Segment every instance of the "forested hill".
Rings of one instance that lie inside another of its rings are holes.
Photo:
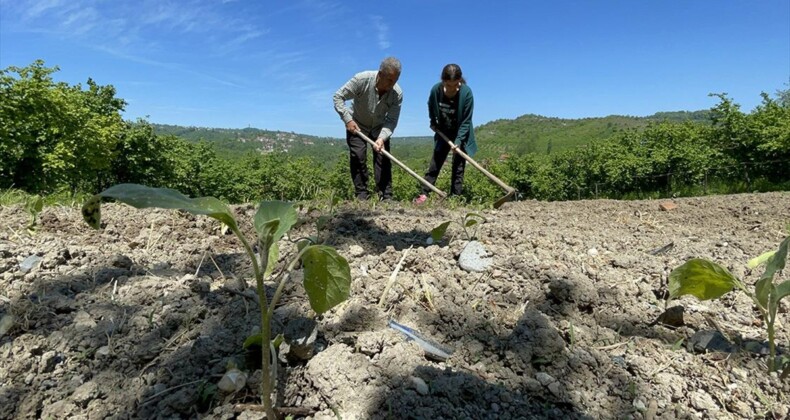
[[[527,114],[511,120],[500,119],[476,127],[477,139],[484,151],[521,155],[527,153],[547,154],[576,147],[598,139],[605,139],[622,130],[644,128],[650,123],[666,121],[673,122],[693,121],[706,124],[710,122],[710,111],[693,111],[661,112],[645,117],[637,117],[613,115],[598,118],[566,119]]]
[[[500,119],[476,127],[476,131],[481,157],[498,157],[502,154],[522,155],[526,153],[547,154],[577,147],[598,139],[605,139],[622,130],[643,128],[652,122],[669,121],[675,122],[690,121],[708,123],[710,111],[693,111],[661,112],[645,117],[620,116],[616,115],[597,118],[565,119],[529,114],[510,120]],[[291,132],[273,131],[254,128],[235,129],[221,128],[189,127],[160,124],[152,124],[157,134],[170,134],[192,142],[203,140],[213,144],[218,153],[226,157],[238,156],[250,152],[260,153],[285,152],[295,156],[310,156],[332,161],[344,151],[345,139],[313,136]],[[432,146],[431,136],[398,137],[396,132],[393,142],[399,158],[407,161],[427,156]]]
[[[264,153],[279,152],[286,152],[298,156],[319,155],[327,153],[332,154],[343,150],[341,146],[345,146],[345,139],[321,137],[291,132],[265,130],[256,128],[231,129],[227,128],[214,128],[160,124],[152,124],[157,135],[173,135],[191,142],[205,141],[213,144],[218,153],[227,157],[236,156],[250,152]]]

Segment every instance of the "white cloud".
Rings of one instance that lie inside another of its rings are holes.
[[[64,19],[61,24],[63,28],[69,28],[71,33],[80,34],[84,34],[89,32],[95,28],[96,26],[100,24],[100,17],[94,8],[86,8],[86,9],[65,13]]]
[[[68,4],[68,0],[46,0],[44,1],[37,1],[27,2],[26,1],[27,5],[21,4],[18,5],[21,6],[26,10],[25,15],[28,18],[36,18],[46,13],[50,10],[55,9],[59,9],[63,6]]]
[[[391,46],[389,39],[389,27],[384,20],[382,16],[372,16],[373,25],[377,31],[377,39],[379,48],[383,50],[387,49]]]

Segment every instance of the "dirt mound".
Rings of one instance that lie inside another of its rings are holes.
[[[748,259],[775,248],[786,234],[785,226],[790,220],[790,192],[676,199],[677,208],[662,212],[657,201],[518,202],[480,213],[487,219],[476,233],[492,260],[485,272],[466,272],[456,262],[468,238],[456,223],[442,242],[428,245],[429,232],[443,220],[462,221],[467,211],[399,205],[344,204],[330,222],[329,241],[351,263],[352,298],[318,319],[315,355],[305,362],[281,355],[278,372],[278,405],[297,418],[665,418],[786,418],[789,384],[766,374],[759,315],[745,296],[733,292],[718,301],[700,303],[692,298],[671,303],[684,305],[684,325],[674,329],[653,322],[663,311],[669,271],[694,256],[715,260],[751,283],[759,276],[746,268]],[[113,203],[103,208],[105,229],[94,232],[83,223],[77,208],[47,207],[33,236],[25,232],[27,216],[21,207],[0,207],[0,418],[263,418],[251,405],[259,402],[260,375],[241,343],[261,326],[256,304],[240,294],[240,287],[254,287],[250,265],[235,236],[224,234],[219,223],[206,217],[161,210],[139,210]],[[313,318],[298,278],[285,292],[272,329],[279,334],[295,319]],[[391,319],[454,351],[446,361],[428,358],[418,345],[387,325]],[[228,396],[215,388],[231,359],[250,376],[244,389]],[[785,352],[790,338],[787,301],[780,309],[777,342]],[[706,335],[730,345],[701,352],[690,343]],[[234,207],[244,230],[251,233],[252,206]],[[397,263],[403,263],[389,294],[378,304]],[[314,234],[315,226],[308,223],[292,234],[292,238]],[[281,244],[282,254],[293,254],[287,237]]]

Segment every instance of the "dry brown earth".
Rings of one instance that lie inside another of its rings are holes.
[[[494,263],[485,273],[464,272],[456,261],[467,239],[458,225],[452,225],[447,239],[438,244],[425,244],[430,230],[444,220],[462,221],[466,209],[344,203],[330,222],[329,241],[349,260],[353,280],[351,299],[318,319],[317,354],[306,362],[280,357],[278,405],[290,408],[294,418],[497,418],[787,418],[790,385],[767,373],[759,343],[766,339],[757,313],[746,296],[730,292],[720,301],[700,302],[684,297],[685,325],[674,329],[652,323],[663,310],[668,272],[693,256],[715,260],[752,284],[759,275],[746,268],[747,260],[779,245],[790,221],[790,192],[675,199],[676,208],[662,212],[659,201],[520,202],[481,212],[487,219],[477,233]],[[0,207],[0,315],[10,328],[0,338],[0,418],[259,418],[263,415],[248,405],[257,402],[259,378],[242,350],[243,340],[260,326],[255,303],[237,293],[239,280],[252,284],[249,264],[235,237],[223,234],[218,222],[206,217],[111,204],[104,207],[104,230],[89,230],[74,207],[45,208],[35,235],[26,234],[27,215],[19,206]],[[418,345],[386,326],[391,318],[456,351],[444,363],[426,358]],[[280,331],[294,319],[314,318],[297,281],[286,292],[273,329]],[[214,387],[232,358],[250,375],[246,388],[232,395],[219,394]],[[716,327],[735,345],[727,351],[694,352],[689,342],[695,333]],[[781,307],[777,341],[784,352],[790,345],[788,302]],[[382,306],[377,305],[391,274],[402,259],[402,267]],[[254,207],[233,208],[249,233]],[[43,259],[27,273],[19,265],[32,254]],[[291,238],[313,234],[313,224],[305,224]],[[285,255],[293,255],[291,241],[281,242]]]

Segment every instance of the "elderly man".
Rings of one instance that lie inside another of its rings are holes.
[[[398,122],[403,98],[402,91],[397,82],[401,73],[401,62],[392,56],[382,60],[378,71],[364,71],[356,74],[333,95],[334,107],[345,124],[347,142],[350,153],[350,170],[357,200],[365,200],[369,199],[367,160],[367,143],[355,133],[360,131],[371,139],[375,138],[374,155],[374,178],[380,200],[392,200],[392,162],[382,154],[382,150],[390,151],[390,138]],[[350,108],[345,105],[347,100],[353,100]]]

